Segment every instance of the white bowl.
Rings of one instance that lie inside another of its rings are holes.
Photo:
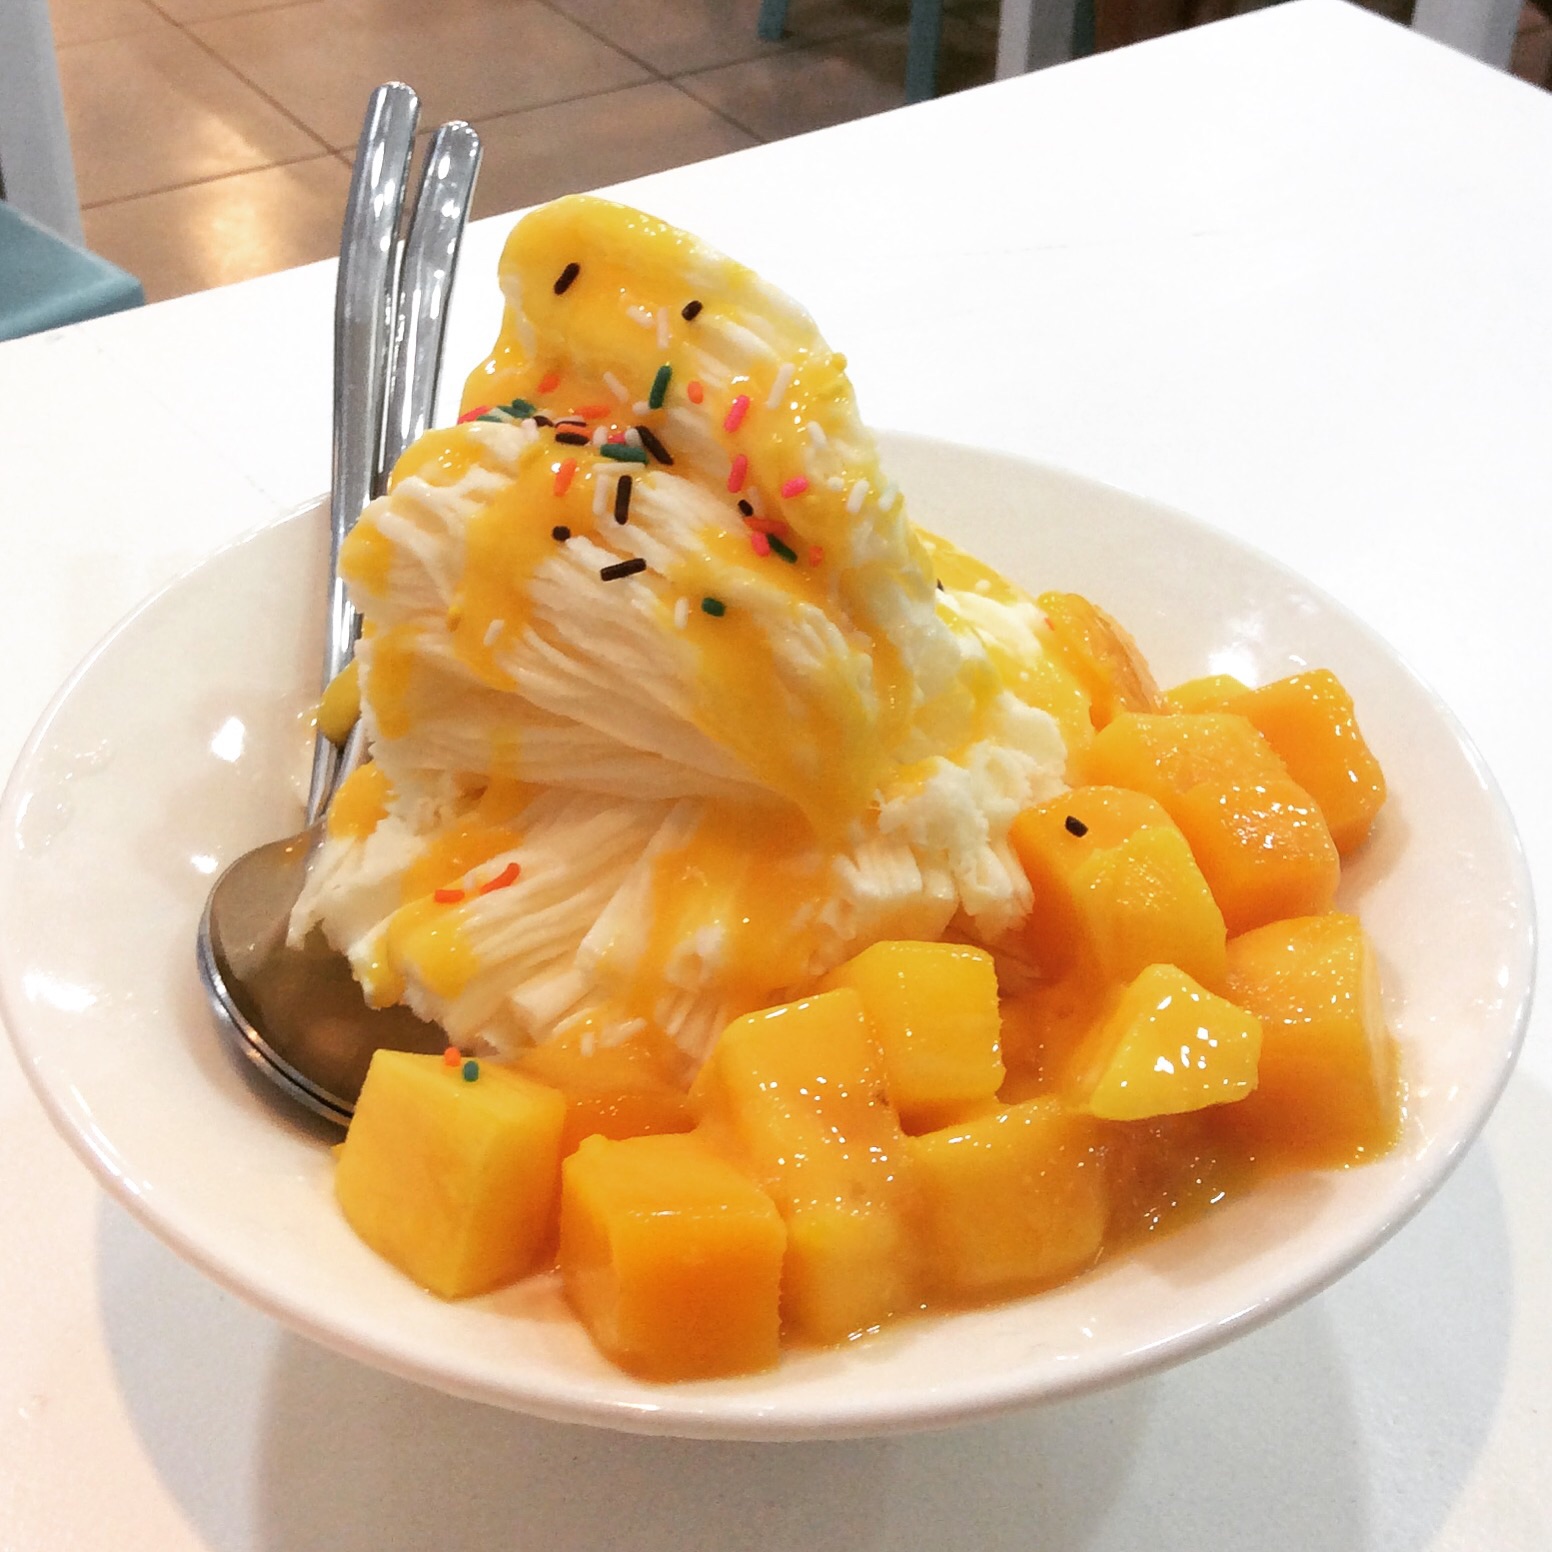
[[[1391,1234],[1437,1187],[1479,1129],[1507,1079],[1527,1019],[1533,963],[1532,896],[1512,823],[1488,774],[1447,711],[1366,627],[1276,563],[1154,504],[1037,465],[963,448],[891,436],[884,447],[920,522],[947,534],[1031,587],[1087,593],[1129,625],[1165,683],[1216,670],[1259,682],[1311,665],[1334,668],[1354,694],[1364,729],[1389,775],[1391,796],[1369,845],[1347,868],[1340,903],[1361,913],[1382,956],[1387,1016],[1401,1044],[1410,1097],[1406,1135],[1391,1156],[1362,1169],[1280,1179],[1053,1292],[976,1312],[908,1321],[840,1350],[789,1355],[775,1372],[745,1379],[654,1387],[619,1374],[595,1353],[548,1278],[458,1305],[436,1301],[375,1257],[347,1229],[332,1200],[327,1133],[279,1109],[223,1044],[195,974],[194,929],[213,874],[247,847],[298,828],[319,642],[326,525],[314,509],[227,548],[143,606],[105,641],[66,686],[27,746],[0,803],[0,1012],[50,1117],[107,1189],[167,1243],[227,1287],[306,1335],[368,1363],[457,1394],[561,1420],[695,1437],[786,1438],[858,1435],[936,1426],[1125,1379],[1178,1361],[1250,1328],[1328,1284]]]

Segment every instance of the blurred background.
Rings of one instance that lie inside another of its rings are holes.
[[[427,127],[457,115],[475,123],[487,147],[474,214],[490,214],[889,109],[904,103],[908,0],[791,0],[783,40],[763,43],[755,32],[760,0],[50,0],[87,246],[137,275],[154,301],[331,256],[336,250],[352,152],[367,92],[380,81],[399,76],[418,88]],[[1094,44],[1100,51],[1254,8],[1256,0],[1095,0]],[[998,0],[946,0],[936,89],[950,93],[994,78]],[[1536,5],[1524,5],[1511,69],[1543,86],[1552,60],[1552,23]],[[1371,0],[1368,8],[1405,23],[1412,0]]]

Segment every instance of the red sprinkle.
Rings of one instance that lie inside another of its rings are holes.
[[[699,404],[704,401],[704,386],[697,380],[690,380],[686,386],[687,396],[692,403]]]
[[[743,517],[743,521],[748,528],[768,536],[773,535],[780,535],[786,532],[789,524],[782,520],[748,515]]]
[[[481,405],[471,409],[458,416],[457,424],[465,423],[477,419],[481,416],[490,413],[491,405]]]
[[[445,1049],[443,1055],[444,1064],[449,1067],[457,1067],[462,1060],[462,1054],[458,1047],[450,1044]]]
[[[616,430],[607,437],[607,443],[618,445],[625,443],[625,435],[623,431]]]
[[[595,403],[577,408],[576,414],[586,419],[598,419],[610,413],[613,406],[607,404],[601,405]]]
[[[556,467],[554,482],[554,495],[560,496],[565,494],[571,483],[577,469],[576,459],[567,457]]]
[[[760,530],[750,531],[749,538],[751,547],[756,555],[762,557],[768,557],[772,551],[768,535]]]
[[[750,405],[749,395],[740,394],[733,400],[724,420],[724,430],[730,433],[735,432],[743,422]]]
[[[541,394],[547,394],[554,391],[561,379],[559,371],[551,371],[543,376],[538,384],[537,391]]]
[[[506,865],[502,872],[481,886],[478,893],[484,895],[509,886],[516,881],[520,873],[520,867],[518,863],[512,862]]]
[[[809,488],[809,483],[806,477],[796,476],[785,481],[780,488],[781,495],[785,498],[791,498],[804,494]]]
[[[740,452],[733,458],[727,482],[727,489],[732,493],[736,493],[743,488],[747,476],[748,464],[748,457]]]
[[[818,545],[811,545],[808,552],[808,561],[811,567],[817,567],[822,564],[824,557],[824,552],[822,547]]]
[[[460,888],[438,888],[433,893],[433,898],[436,903],[443,904],[454,904],[465,900],[465,891]]]

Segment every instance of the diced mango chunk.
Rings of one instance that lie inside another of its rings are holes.
[[[987,1300],[1031,1291],[1075,1274],[1095,1261],[1102,1241],[1108,1208],[1093,1121],[1050,1097],[999,1110],[979,1120],[914,1137],[908,1144],[922,1196],[926,1256],[933,1296],[952,1302]]]
[[[1027,929],[1028,944],[1043,974],[1055,980],[1075,973],[1103,985],[1128,981],[1150,963],[1175,963],[1209,986],[1223,984],[1225,931],[1223,918],[1184,836],[1160,804],[1144,794],[1115,787],[1081,787],[1019,815],[1009,837],[1030,881],[1034,902]]]
[[[317,708],[317,729],[335,745],[343,746],[360,714],[359,664],[353,657],[330,681],[324,691]]]
[[[1246,783],[1287,776],[1286,769],[1268,743],[1245,718],[1226,713],[1126,714],[1118,715],[1091,743],[1081,762],[1081,779],[1087,784],[1119,786],[1155,797],[1174,817],[1177,797],[1203,781],[1235,781]]]
[[[367,1244],[420,1284],[446,1299],[486,1292],[531,1272],[553,1243],[559,1185],[560,1141],[566,1105],[559,1094],[496,1064],[480,1063],[475,1082],[437,1056],[382,1050],[375,1052],[345,1141],[339,1151],[334,1188],[347,1221]]]
[[[1227,674],[1212,674],[1184,682],[1164,692],[1165,709],[1181,713],[1197,713],[1230,710],[1228,704],[1234,697],[1248,692],[1250,687],[1234,676]]]
[[[944,942],[887,941],[874,944],[826,976],[820,990],[850,987],[861,999],[865,1015],[882,1052],[886,1092],[907,1131],[928,1130],[955,1109],[995,1096],[1005,1074],[999,1046],[1000,1020],[996,971],[990,955],[979,948]]]
[[[1095,728],[1103,728],[1120,712],[1153,712],[1164,708],[1152,673],[1132,637],[1110,615],[1077,593],[1046,592],[1036,600],[1047,618],[1050,644],[1090,698],[1090,717]]]
[[[1177,799],[1174,811],[1221,909],[1229,934],[1238,934],[1280,918],[1318,913],[1330,908],[1340,881],[1340,860],[1321,813],[1308,792],[1285,776],[1247,784],[1202,782]]]
[[[1307,1165],[1348,1164],[1384,1151],[1395,1139],[1400,1110],[1395,1049],[1385,1027],[1375,952],[1357,918],[1343,912],[1272,923],[1235,939],[1229,944],[1229,982],[1233,999],[1260,1016],[1264,1031],[1257,1093],[1222,1116],[1238,1137],[1262,1156]]]
[[[560,1091],[566,1102],[566,1121],[561,1144],[563,1157],[572,1153],[584,1137],[596,1134],[615,1139],[654,1134],[688,1132],[696,1123],[686,1090],[683,1056],[665,1035],[646,1029],[624,1041],[607,1045],[590,1042],[584,1033],[568,1033],[525,1050],[513,1063],[517,1070]]]
[[[825,1344],[840,1341],[917,1305],[917,1280],[911,1242],[904,1136],[886,1097],[883,1059],[855,990],[845,987],[739,1018],[725,1029],[695,1085],[705,1136],[744,1167],[772,1197],[786,1222],[789,1235],[782,1294],[784,1323],[799,1338]]]
[[[1008,1105],[1058,1090],[1077,1050],[1107,1010],[1106,987],[1083,976],[1069,976],[1053,982],[1039,983],[1002,1002],[1003,1055],[1008,1072],[999,1096]]]
[[[1262,1023],[1255,1015],[1206,990],[1174,966],[1160,964],[1145,969],[1120,996],[1078,1054],[1067,1082],[1073,1098],[1094,1116],[1107,1120],[1128,1121],[1182,1113],[1241,1100],[1256,1087]]]
[[[759,1371],[774,1365],[780,1354],[780,1282],[787,1234],[774,1204],[747,1177],[694,1137],[665,1135],[618,1140],[593,1135],[563,1165],[559,1263],[567,1297],[601,1351],[629,1372],[654,1380],[680,1380]]]

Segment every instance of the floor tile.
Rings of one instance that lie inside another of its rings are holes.
[[[654,82],[609,93],[475,122],[485,148],[474,204],[475,217],[505,213],[565,194],[584,191],[731,152],[758,143],[755,136],[735,126],[708,107],[667,83]]]
[[[325,148],[177,28],[163,22],[153,30],[58,48],[61,83],[74,152],[81,203],[89,205],[313,155]]]
[[[669,76],[767,55],[792,44],[811,43],[905,21],[910,0],[790,0],[783,43],[762,43],[755,31],[761,0],[550,0],[551,4],[614,45]]]
[[[51,23],[56,46],[116,37],[140,31],[157,29],[163,25],[164,17],[146,0],[50,0]]]
[[[84,222],[88,246],[139,276],[152,302],[337,255],[349,172],[335,156],[323,155],[306,161],[231,176],[86,210]]]
[[[193,33],[334,147],[354,146],[369,91],[380,81],[406,79],[421,95],[424,123],[456,117],[472,120],[636,83],[650,73],[537,0],[447,0],[433,7],[413,6],[401,0],[318,0],[309,4],[194,25]]]
[[[906,28],[899,27],[806,49],[794,49],[760,59],[678,78],[683,88],[763,139],[778,139],[900,106],[905,100]],[[995,36],[952,17],[945,18],[938,64],[939,95],[990,80],[995,72]]]

